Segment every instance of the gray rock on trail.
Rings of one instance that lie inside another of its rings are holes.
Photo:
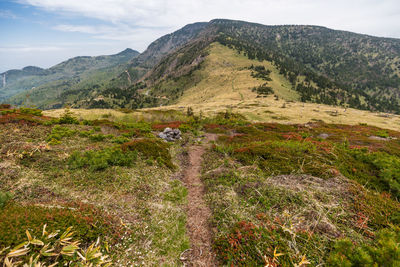
[[[328,138],[329,136],[329,134],[325,133],[320,133],[322,134],[318,135],[318,138],[324,139],[324,140]]]
[[[164,131],[159,133],[158,136],[160,138],[161,138],[166,141],[171,142],[181,139],[181,131],[178,129],[172,129],[168,127],[164,129]]]

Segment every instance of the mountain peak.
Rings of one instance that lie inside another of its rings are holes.
[[[119,55],[125,55],[132,54],[136,55],[134,54],[139,54],[139,52],[130,48],[126,48],[126,49],[116,54]]]

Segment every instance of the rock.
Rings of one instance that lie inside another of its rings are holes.
[[[158,137],[163,138],[161,139],[166,139],[167,137],[167,135],[162,132],[161,131],[158,135]]]
[[[329,134],[325,133],[320,133],[322,134],[318,135],[318,138],[324,139],[324,140],[328,138],[329,136]]]
[[[382,141],[386,141],[395,140],[398,138],[394,137],[388,137],[384,138],[386,137],[373,136],[369,136],[369,139],[373,140]]]
[[[172,129],[168,127],[166,128],[165,128],[163,132],[159,133],[158,136],[166,141],[171,142],[181,139],[181,131],[178,129]]]

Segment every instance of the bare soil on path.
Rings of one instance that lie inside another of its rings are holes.
[[[211,141],[215,140],[217,136],[212,134],[206,134],[204,144],[200,145],[191,145],[188,149],[187,163],[182,172],[183,176],[183,180],[188,190],[188,194],[187,198],[188,202],[186,210],[187,212],[187,232],[189,236],[191,244],[191,249],[186,251],[181,257],[181,259],[185,266],[217,266],[217,261],[212,249],[212,230],[210,224],[211,212],[204,199],[205,189],[200,177],[201,171],[202,157]]]

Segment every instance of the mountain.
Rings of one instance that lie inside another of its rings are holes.
[[[111,107],[122,106],[132,108],[180,103],[181,96],[188,91],[197,91],[193,82],[208,78],[199,76],[201,72],[210,72],[204,69],[206,60],[210,56],[210,48],[214,42],[245,56],[251,61],[247,67],[263,62],[270,72],[278,72],[280,81],[289,84],[290,93],[280,93],[281,88],[270,88],[279,95],[297,95],[297,101],[311,102],[350,107],[361,109],[399,113],[400,83],[400,39],[382,38],[342,31],[332,30],[324,27],[299,25],[269,26],[247,22],[217,19],[207,23],[188,25],[180,31],[196,26],[196,33],[190,35],[186,42],[182,42],[163,56],[149,70],[148,66],[155,60],[149,62],[139,75],[139,66],[138,61],[132,63],[131,68],[137,75],[136,84],[126,87],[128,83],[124,82],[121,75],[117,78],[123,86],[110,86],[103,91],[97,93],[91,98],[85,98],[75,103],[77,107]],[[283,87],[275,81],[264,81],[260,86],[269,82],[274,86]],[[214,84],[214,91],[220,91],[222,85]],[[248,71],[249,79],[252,71]],[[153,43],[149,48],[156,47]]]
[[[150,81],[156,81],[169,75],[175,78],[192,70],[197,66],[205,47],[212,42],[218,42],[243,54],[253,60],[271,62],[290,82],[292,86],[300,95],[302,101],[306,101],[329,104],[349,105],[356,108],[395,112],[400,112],[398,100],[400,96],[400,40],[396,39],[374,37],[341,31],[336,31],[322,27],[314,26],[269,26],[237,21],[215,20],[210,22],[208,32],[212,32],[215,36],[208,36],[209,40],[199,39],[186,45],[181,50],[167,56],[154,67],[150,76]]]
[[[219,44],[234,52],[231,56],[240,55],[250,60],[244,65],[233,66],[229,71],[234,72],[246,70],[242,80],[234,79],[238,84],[246,84],[249,78],[254,86],[247,88],[248,96],[254,98],[270,94],[290,96],[287,100],[294,100],[343,106],[378,111],[400,113],[400,39],[382,38],[342,31],[334,30],[318,26],[296,25],[270,26],[240,21],[217,19],[206,23],[198,23],[190,24],[175,32],[162,37],[151,44],[147,50],[129,62],[126,68],[108,82],[95,83],[86,88],[78,87],[74,90],[63,91],[70,97],[60,94],[56,102],[77,107],[92,108],[96,107],[111,108],[117,107],[136,108],[172,104],[179,104],[185,94],[201,90],[196,86],[202,81],[206,81],[210,76],[215,65],[221,64],[225,59],[221,59],[213,65],[206,63],[219,56],[218,52],[228,53],[215,46]],[[213,80],[218,84],[210,84],[213,89],[208,95],[218,95],[226,83],[218,83],[224,80],[228,83],[234,83],[226,79],[234,76],[223,73],[220,80]],[[29,94],[38,92],[36,88]],[[44,109],[50,106],[41,105]],[[227,60],[231,65],[233,60]],[[208,101],[214,100],[207,97]],[[268,77],[272,73],[274,77]]]
[[[111,78],[126,68],[122,67],[139,54],[136,50],[127,49],[117,54],[93,57],[85,56],[81,56],[73,58],[47,69],[43,69],[31,66],[23,68],[22,70],[10,70],[0,74],[2,81],[0,89],[0,102],[4,100],[29,90],[26,94],[15,97],[13,102],[17,104],[22,104],[25,100],[37,105],[41,103],[37,101],[49,100],[53,96],[58,96],[64,89],[68,89],[77,86],[82,86],[87,83],[93,82],[97,83]],[[32,99],[26,99],[28,93]]]

